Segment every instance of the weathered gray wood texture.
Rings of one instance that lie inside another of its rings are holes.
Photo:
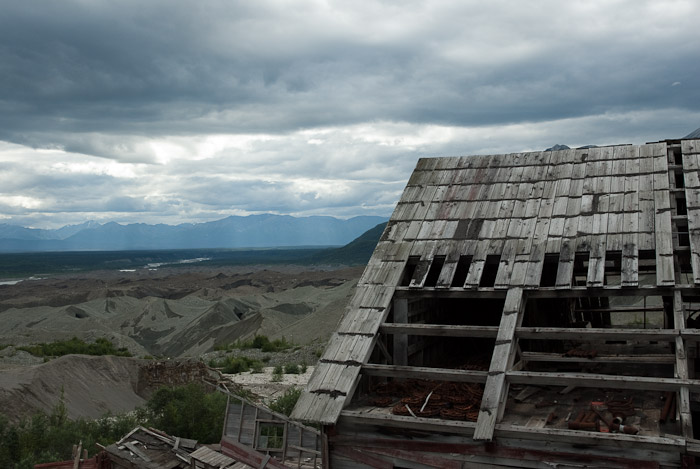
[[[285,417],[243,400],[229,399],[225,426],[223,435],[249,447],[256,449],[260,423],[273,423],[285,425],[283,445],[279,450],[287,457],[300,458],[313,458],[320,457],[321,451],[321,444],[320,433],[316,430],[291,421]]]
[[[291,416],[296,419],[333,425],[357,386],[362,365],[367,363],[376,342],[377,332],[390,311],[396,288],[442,291],[521,288],[529,291],[540,288],[546,254],[558,258],[554,288],[571,289],[575,258],[580,254],[588,257],[585,286],[596,290],[605,287],[611,257],[619,259],[616,275],[620,278],[619,289],[639,286],[639,259],[643,254],[656,262],[656,282],[659,287],[672,287],[677,283],[672,206],[678,191],[685,193],[694,284],[700,284],[700,140],[681,141],[683,190],[672,188],[674,162],[667,142],[557,151],[424,159],[419,160],[364,273],[344,317]],[[483,274],[496,258],[497,264],[495,279]],[[467,272],[458,277],[460,259],[470,259]]]

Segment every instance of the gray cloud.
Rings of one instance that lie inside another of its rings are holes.
[[[700,95],[697,18],[700,8],[696,1],[643,1],[595,2],[435,1],[394,4],[383,2],[248,2],[163,0],[106,2],[65,1],[61,2],[4,2],[0,23],[0,140],[13,143],[0,148],[0,216],[18,223],[61,224],[61,217],[173,222],[210,219],[230,214],[269,211],[299,214],[389,214],[418,157],[542,149],[553,144],[636,143],[684,135],[700,125]]]

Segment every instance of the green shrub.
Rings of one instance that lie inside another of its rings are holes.
[[[230,351],[234,349],[244,350],[249,349],[259,349],[265,352],[278,352],[286,350],[293,347],[293,344],[287,342],[285,338],[272,340],[272,342],[267,336],[261,335],[255,335],[252,339],[242,342],[238,341],[234,343],[216,345],[213,350],[224,351]]]
[[[297,402],[301,394],[301,389],[293,387],[287,390],[283,395],[272,401],[270,405],[270,409],[276,412],[289,416]]]
[[[277,365],[273,370],[272,379],[273,382],[278,382],[282,381],[284,369],[281,365]]]
[[[196,383],[192,383],[185,386],[171,387],[162,387],[155,392],[146,404],[145,413],[150,425],[169,434],[185,438],[195,439],[202,443],[215,443],[220,440],[227,398],[224,394],[217,392],[206,392],[203,385]]]
[[[236,374],[249,371],[258,372],[262,372],[263,365],[261,361],[245,357],[235,357],[225,357],[220,360],[210,359],[208,363],[208,367],[222,369],[223,373],[230,374]]]
[[[256,335],[253,340],[250,348],[263,349],[270,346],[270,341],[268,337],[264,336]]]
[[[96,420],[77,419],[73,420],[67,418],[63,395],[50,413],[40,411],[13,424],[0,414],[0,437],[4,443],[0,445],[0,467],[15,468],[31,468],[36,464],[71,459],[72,445],[82,440],[83,446],[91,455],[98,451],[95,444],[107,445],[112,444],[141,422],[135,416],[126,414],[114,416],[108,415]]]
[[[300,373],[300,369],[298,365],[296,364],[285,364],[284,367],[284,373],[287,374],[298,374]]]
[[[254,361],[251,365],[250,369],[251,373],[262,373],[263,371],[263,363],[259,361],[255,360]]]
[[[100,355],[112,355],[128,357],[132,356],[125,347],[116,348],[112,342],[104,338],[99,338],[93,343],[88,343],[74,336],[72,339],[64,341],[57,341],[50,343],[42,343],[31,346],[22,346],[18,348],[38,357],[57,357],[69,354]]]
[[[107,446],[117,441],[138,425],[157,428],[167,433],[184,438],[196,439],[201,443],[215,443],[220,441],[227,398],[223,393],[206,391],[203,385],[194,383],[186,386],[172,387],[163,387],[157,390],[147,402],[145,407],[129,414],[107,415],[95,420],[77,419],[68,419],[62,391],[57,403],[49,413],[39,411],[13,424],[0,412],[0,468],[31,469],[37,464],[71,459],[72,446],[80,441],[92,457],[98,450],[96,443]]]

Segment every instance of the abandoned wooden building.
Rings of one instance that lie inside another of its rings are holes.
[[[287,468],[306,469],[316,469],[321,467],[321,441],[319,431],[314,428],[307,427],[265,407],[251,402],[241,397],[230,394],[227,390],[218,388],[229,396],[220,447],[223,454],[256,468],[283,469]]]
[[[684,139],[645,144],[498,155],[420,159],[360,281],[344,317],[292,414],[292,418],[321,424],[326,468],[595,467],[690,467],[700,452],[698,434],[700,381],[695,379],[700,305],[700,140]]]

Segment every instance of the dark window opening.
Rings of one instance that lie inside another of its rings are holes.
[[[404,271],[400,285],[401,286],[409,286],[414,274],[420,258],[419,256],[409,256],[405,266]]]
[[[555,254],[546,254],[544,258],[542,273],[540,281],[540,287],[551,287],[555,286],[556,282],[559,259],[559,255]]]
[[[675,164],[680,165],[682,165],[682,154],[680,146],[675,146],[670,148],[672,152],[673,160],[672,160]]]
[[[684,188],[684,178],[682,173],[675,173],[675,187],[678,188]]]
[[[445,262],[446,256],[435,256],[432,262],[425,281],[425,287],[435,287],[440,274]]]
[[[686,274],[692,274],[691,254],[688,250],[684,252],[677,252],[676,257],[678,261],[678,265],[681,273]]]
[[[605,272],[605,285],[621,285],[621,279],[622,255],[621,251],[609,251],[606,253]]]
[[[500,255],[489,255],[486,259],[484,267],[479,285],[481,287],[494,287],[499,265],[500,261]]]
[[[568,298],[562,299],[550,298],[548,299],[532,299],[528,301],[523,320],[523,327],[576,327],[578,322],[573,316],[574,300]]]
[[[586,251],[584,252],[577,252],[574,258],[573,281],[575,286],[585,286],[586,284],[590,254],[590,253]]]
[[[677,233],[678,237],[678,242],[679,246],[686,246],[684,247],[690,246],[689,231],[687,223],[676,222]]]
[[[417,366],[421,366],[445,368],[454,368],[469,364],[479,364],[488,369],[489,364],[495,342],[495,337],[425,337],[418,339],[426,345],[416,357],[409,357],[409,362]],[[423,305],[425,310],[422,316],[417,316],[411,321],[458,326],[491,326],[496,327],[500,324],[504,303],[504,299],[482,299],[473,298],[468,300],[462,299],[445,299],[433,300]]]
[[[459,259],[457,265],[454,276],[452,280],[451,287],[463,287],[466,281],[470,265],[472,260],[472,256],[462,255]]]
[[[684,195],[677,195],[676,198],[676,209],[677,215],[687,215],[688,211],[687,210],[687,205],[686,200]]]

